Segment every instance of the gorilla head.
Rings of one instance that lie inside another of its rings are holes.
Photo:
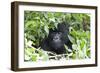
[[[56,30],[57,31],[50,31],[48,38],[48,45],[52,47],[50,48],[57,49],[62,47],[64,43],[63,39],[63,35],[62,32],[60,32]]]

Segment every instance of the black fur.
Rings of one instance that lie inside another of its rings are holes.
[[[66,52],[66,48],[65,50],[64,44],[68,46],[68,48],[72,49],[72,44],[69,39],[68,36],[69,32],[69,28],[68,23],[67,25],[64,21],[63,23],[59,23],[58,26],[58,28],[53,30],[51,29],[49,30],[49,34],[47,38],[43,39],[43,41],[41,43],[41,48],[46,51],[51,51],[56,53],[57,54],[65,54]]]

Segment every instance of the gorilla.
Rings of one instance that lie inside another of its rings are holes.
[[[58,23],[58,28],[53,30],[54,29],[49,29],[49,33],[47,38],[44,38],[42,42],[40,44],[41,48],[46,51],[50,51],[55,53],[58,54],[66,54],[66,50],[64,45],[67,45],[69,49],[72,49],[72,44],[69,39],[68,37],[69,31],[69,25],[67,23],[63,22],[62,23]]]

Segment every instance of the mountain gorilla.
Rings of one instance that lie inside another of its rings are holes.
[[[44,38],[42,42],[41,43],[41,48],[46,51],[50,51],[55,53],[58,54],[66,54],[66,50],[64,46],[65,45],[69,46],[67,47],[71,49],[72,49],[72,44],[69,39],[68,36],[69,32],[69,28],[68,24],[67,24],[64,22],[58,24],[58,28],[53,30],[51,29],[49,30],[49,34],[47,38]]]

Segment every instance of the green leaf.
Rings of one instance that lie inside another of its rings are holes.
[[[47,53],[45,52],[44,51],[43,57],[43,61],[45,61],[49,60],[49,57]]]
[[[79,45],[80,47],[80,40],[78,39],[76,41],[78,46]]]
[[[25,60],[30,60],[32,58],[30,56],[25,54]]]
[[[72,55],[72,59],[76,59],[76,54],[74,52]]]
[[[65,50],[68,50],[68,46],[66,45],[63,46],[67,49]]]
[[[81,59],[85,58],[83,53],[80,49],[79,51],[79,59]]]
[[[73,51],[69,49],[67,45],[64,45],[65,48],[67,52],[71,52]]]
[[[49,18],[50,22],[55,22],[55,18],[50,18],[50,20]]]
[[[49,33],[49,31],[48,26],[44,26],[44,30],[45,30],[48,35]]]
[[[28,27],[26,28],[33,26],[37,26],[33,24],[36,22],[32,21],[28,21],[25,25],[27,25],[24,27]]]
[[[58,24],[59,23],[54,23],[54,25],[57,29]]]
[[[68,35],[69,40],[73,43],[75,43],[75,40],[72,36]]]
[[[88,47],[86,52],[89,59],[91,57],[91,53],[90,48],[89,49]]]
[[[85,40],[84,42],[85,39],[82,39],[80,44],[81,50],[84,46],[85,44]]]
[[[73,50],[77,50],[77,45],[75,44],[72,45]]]
[[[25,53],[28,57],[29,56],[32,54],[30,51],[31,50],[25,49]]]
[[[32,61],[37,61],[37,55],[32,55]]]

